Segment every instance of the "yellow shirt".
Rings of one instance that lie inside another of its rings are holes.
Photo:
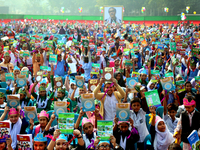
[[[43,55],[42,53],[40,56],[40,62],[37,62],[36,60],[36,56],[34,52],[32,60],[33,66],[33,75],[36,75],[39,70],[40,70],[40,66],[42,66],[44,62]]]

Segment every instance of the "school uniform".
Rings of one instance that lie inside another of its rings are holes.
[[[174,122],[171,117],[167,114],[165,115],[164,116],[164,120],[169,130],[173,135],[174,133],[174,131],[176,127],[179,120],[180,119],[175,117],[175,118]]]
[[[141,107],[137,114],[132,110],[130,110],[130,118],[133,119],[134,125],[132,126],[136,127],[139,133],[140,138],[138,142],[140,143],[144,142],[144,140],[149,133],[147,129],[145,118],[146,112],[145,113]]]

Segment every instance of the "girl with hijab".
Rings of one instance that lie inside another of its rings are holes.
[[[126,87],[125,82],[123,79],[123,78],[122,74],[118,71],[117,70],[114,74],[114,78],[117,80],[118,84],[122,87]]]
[[[153,144],[154,150],[167,150],[169,145],[175,141],[175,137],[174,139],[173,136],[168,129],[163,119],[162,119],[158,116],[156,116],[156,108],[157,107],[153,106],[149,108],[152,116],[153,116],[152,123],[151,121],[150,133],[152,138],[152,142]]]

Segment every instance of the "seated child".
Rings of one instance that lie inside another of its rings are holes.
[[[6,99],[6,97],[4,93],[2,92],[0,92],[0,109],[4,109],[5,108],[7,104],[4,102]]]
[[[33,139],[38,133],[44,133],[46,125],[48,124],[49,119],[49,115],[46,111],[42,110],[38,116],[39,124],[40,125],[34,126],[34,122],[33,119],[30,119],[30,128],[28,132],[28,134],[32,134]]]
[[[178,110],[178,106],[176,104],[172,103],[171,103],[167,105],[166,98],[165,96],[163,103],[164,107],[164,120],[170,132],[173,134],[179,120],[180,119],[176,118],[177,110]],[[168,115],[167,113],[168,110]]]
[[[137,130],[133,125],[133,121],[130,117],[129,119],[130,123],[126,121],[118,121],[118,118],[115,116],[114,120],[115,124],[113,130],[113,134],[116,139],[116,143],[121,146],[124,150],[134,150],[134,145],[133,147],[134,143],[136,143],[139,139],[139,134]],[[130,132],[129,128],[130,126],[132,130]]]
[[[152,140],[154,150],[167,150],[169,145],[175,141],[175,137],[174,139],[173,136],[168,129],[163,119],[162,119],[158,116],[156,116],[156,108],[155,106],[151,106],[149,109],[151,113],[152,116],[153,114],[153,118],[151,123],[150,132]]]
[[[8,118],[10,119],[5,121],[9,121],[11,125],[10,133],[12,141],[11,147],[12,145],[13,150],[17,150],[17,134],[26,134],[26,132],[25,131],[28,126],[28,122],[27,122],[25,117],[24,116],[20,116],[20,108],[19,106],[17,111],[15,108],[11,108],[10,111],[8,106],[6,106],[4,110],[4,112],[1,117],[0,120],[1,121],[3,121],[7,113],[8,113]]]

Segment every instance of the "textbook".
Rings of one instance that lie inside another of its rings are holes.
[[[109,67],[105,67],[103,71],[103,76],[107,81],[111,81],[111,80],[113,76],[113,68]]]
[[[3,143],[1,142],[6,142],[6,138],[9,138],[10,136],[10,122],[6,121],[0,121],[0,142]]]
[[[77,87],[83,88],[84,82],[84,77],[82,76],[75,76],[76,84]]]
[[[81,94],[81,100],[83,109],[82,107],[82,109],[84,112],[91,111],[95,111],[94,97],[94,93],[88,93],[86,94]]]
[[[36,106],[24,106],[25,118],[26,116],[27,121],[30,121],[28,120],[33,119],[35,123],[37,121],[38,121],[37,111]]]
[[[49,60],[49,64],[51,64],[56,65],[57,63],[57,55],[51,54],[50,53]]]
[[[14,83],[14,74],[12,73],[7,73],[5,74],[6,82],[7,84],[12,83]]]
[[[58,116],[58,127],[60,130],[62,134],[73,134],[74,126],[74,121],[75,117],[74,113],[59,113]]]
[[[131,92],[137,92],[134,87],[136,84],[137,82],[138,84],[139,79],[138,81],[138,77],[134,77],[130,78],[127,78],[126,81],[128,88],[131,89]]]
[[[171,77],[167,77],[165,78],[160,80],[163,88],[164,90],[171,91],[175,90],[173,83],[171,79]]]
[[[63,85],[62,77],[57,77],[55,78],[54,79],[54,85],[57,87],[62,87]]]
[[[18,87],[23,87],[27,85],[27,82],[26,75],[18,75],[17,78],[16,82]]]
[[[160,106],[161,106],[160,97],[159,99],[158,91],[156,90],[152,90],[154,91],[149,91],[144,93],[145,95],[148,107],[153,106],[157,107]]]
[[[56,116],[57,116],[61,113],[67,113],[67,102],[63,101],[55,101],[54,104],[54,111]]]
[[[17,108],[18,105],[19,107],[20,103],[20,95],[18,94],[14,94],[16,95],[7,95],[7,106],[10,108]]]
[[[100,64],[96,63],[92,63],[92,67],[91,74],[99,74],[100,68]]]
[[[106,141],[109,140],[111,135],[113,135],[113,121],[109,121],[99,120],[97,122],[97,127],[98,135],[100,136],[100,140],[102,141]]]
[[[192,150],[199,150],[200,148],[200,140],[198,134],[199,133],[195,130],[193,130],[189,136],[187,138],[192,148]]]
[[[116,106],[116,116],[119,120],[120,121],[128,121],[130,116],[130,104],[128,103],[117,103]]]
[[[93,92],[97,86],[99,82],[99,80],[97,79],[89,79],[88,83],[88,87],[89,91]]]
[[[175,82],[176,84],[176,89],[178,90],[178,94],[179,93],[185,90],[185,81],[184,80],[180,80]]]
[[[33,150],[33,149],[32,146],[33,148],[32,138],[32,134],[17,134],[17,142],[18,150]]]

